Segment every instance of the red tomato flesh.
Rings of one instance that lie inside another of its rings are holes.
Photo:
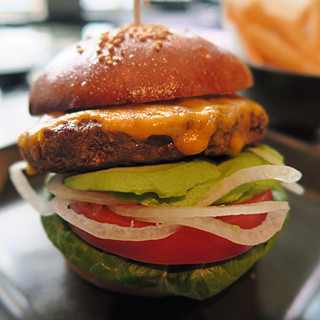
[[[166,238],[158,240],[136,241],[128,241],[101,239],[94,236],[74,226],[71,226],[75,233],[84,240],[90,244],[105,251],[116,254],[123,257],[143,262],[158,264],[194,264],[215,262],[231,258],[249,250],[253,246],[248,246],[236,244],[228,240],[204,231],[199,230],[189,227],[181,227],[172,235]],[[133,218],[120,216],[110,211],[107,206],[76,202],[72,205],[72,209],[79,214],[83,214],[88,218],[101,222],[113,223],[122,226],[130,226]],[[220,217],[219,219],[230,224],[236,225],[246,229],[252,228],[259,225],[264,221],[266,214],[253,214],[251,215],[244,215]],[[242,203],[251,203],[274,200],[271,189],[261,194],[257,195]],[[137,228],[154,224],[134,220],[134,227]]]

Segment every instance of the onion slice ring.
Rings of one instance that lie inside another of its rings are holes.
[[[267,212],[281,210],[289,210],[289,203],[285,201],[262,201],[264,202],[241,204],[222,206],[198,207],[171,207],[167,206],[149,207],[139,205],[135,205],[128,206],[124,205],[114,206],[109,206],[109,209],[115,213],[120,215],[148,222],[161,223],[180,223],[184,218],[211,217],[217,217],[237,215],[258,214],[263,214]]]
[[[242,245],[256,245],[264,242],[271,238],[277,231],[281,230],[289,209],[288,205],[281,205],[281,209],[268,212],[266,218],[259,226],[249,229],[243,229],[212,217],[201,217],[179,218],[173,219],[164,224],[139,228],[127,227],[123,227],[111,224],[98,222],[90,219],[81,214],[79,214],[68,208],[70,201],[56,198],[52,200],[53,206],[58,214],[66,221],[92,235],[101,239],[107,239],[129,241],[160,240],[167,237],[176,232],[177,228],[181,226],[185,226],[211,233],[235,243]],[[142,220],[149,221],[147,218]]]
[[[282,161],[278,159],[266,151],[258,148],[249,147],[248,150],[253,153],[264,159],[270,163],[276,165],[285,165]]]
[[[232,242],[243,245],[255,245],[266,242],[268,240],[277,232],[281,230],[287,214],[288,210],[279,210],[277,211],[273,211],[268,213],[265,220],[258,226],[250,229],[243,229],[224,222],[220,220],[213,218],[191,218],[185,219],[181,225],[186,226],[192,227],[204,231],[209,232],[226,239]]]
[[[287,183],[292,183],[297,181],[301,178],[302,174],[297,170],[293,168],[288,166],[268,165],[259,165],[238,170],[234,173],[220,181],[212,187],[211,187],[200,201],[198,201],[197,206],[208,206],[212,204],[219,199],[237,187],[243,184],[256,181],[270,179],[279,181]]]
[[[289,210],[289,204],[285,201],[265,201],[258,203],[243,204],[235,205],[200,208],[191,208],[163,207],[151,208],[138,206],[134,209],[127,206],[114,206],[109,208],[115,213],[126,216],[131,216],[139,220],[150,222],[155,222],[160,223],[165,222],[170,224],[190,227],[214,234],[238,244],[245,245],[255,245],[269,240],[277,231],[281,230],[287,214]],[[216,217],[245,214],[260,214],[268,212],[266,218],[259,226],[249,229],[243,229],[214,218]]]
[[[12,181],[23,198],[27,201],[39,212],[43,215],[48,215],[56,212],[65,220],[77,227],[101,239],[108,239],[130,241],[156,240],[165,238],[171,235],[181,226],[187,226],[211,233],[239,244],[246,245],[255,245],[266,241],[282,228],[287,213],[289,209],[284,202],[280,202],[278,210],[268,212],[267,216],[263,223],[258,226],[251,229],[242,229],[208,216],[194,217],[183,217],[172,218],[169,225],[167,220],[165,224],[144,227],[140,228],[124,227],[106,223],[101,223],[87,218],[83,215],[75,213],[73,210],[68,208],[71,200],[66,200],[55,197],[52,201],[44,200],[32,187],[23,173],[27,166],[23,160],[10,166],[10,176]],[[246,207],[239,210],[239,206],[252,206],[253,211],[257,212],[257,204],[246,204],[242,205],[230,206],[228,214],[237,214],[230,211],[236,210],[238,213],[245,210],[251,210]],[[145,208],[148,210],[168,210],[168,206],[159,208]],[[284,181],[296,179],[296,173]],[[219,207],[220,215],[224,215],[224,207]],[[184,210],[188,211],[188,208],[171,208],[175,210]],[[200,210],[210,210],[210,208],[197,208]],[[132,215],[132,208],[141,206],[131,206],[131,217]],[[261,206],[266,204],[262,202]],[[119,209],[122,206],[118,205]],[[116,211],[118,209],[112,208]],[[270,178],[269,175],[266,179]]]
[[[46,188],[53,194],[57,197],[63,199],[87,202],[105,205],[128,204],[132,204],[132,201],[125,200],[119,199],[110,195],[106,192],[92,191],[86,191],[73,189],[65,186],[63,182],[64,176],[57,174],[46,184]]]
[[[177,230],[177,226],[173,225],[161,225],[141,227],[142,228],[124,227],[107,223],[102,223],[88,218],[81,214],[77,214],[76,212],[69,208],[70,200],[55,198],[51,201],[53,207],[59,216],[61,216],[64,220],[86,232],[100,239],[107,239],[127,241],[133,241],[156,240],[165,238],[173,234]]]
[[[35,191],[29,182],[25,175],[23,171],[27,168],[27,163],[24,161],[19,161],[12,164],[9,168],[10,178],[16,189],[23,199],[27,202],[37,211],[42,215],[49,215],[55,213],[51,205],[51,201],[45,199]]]
[[[282,166],[286,165],[281,161],[266,151],[258,148],[248,148],[249,151],[255,154],[264,159],[270,163],[274,165],[284,165]],[[280,184],[286,189],[290,191],[299,195],[302,195],[304,192],[304,188],[299,184],[295,182],[291,183],[287,183],[283,182]]]

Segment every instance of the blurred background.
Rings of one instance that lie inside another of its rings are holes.
[[[255,79],[255,87],[240,93],[262,104],[268,111],[270,118],[270,129],[290,136],[312,146],[319,151],[320,99],[320,0],[183,0],[179,1],[163,0],[141,1],[141,23],[160,23],[178,29],[188,29],[219,45],[232,51],[246,61],[251,68]],[[39,71],[59,50],[89,34],[99,33],[134,21],[133,0],[0,0],[0,159],[2,164],[10,163],[19,156],[15,144],[18,135],[37,120],[28,114],[28,90]],[[0,174],[0,191],[3,179],[7,174],[6,165],[1,165]]]

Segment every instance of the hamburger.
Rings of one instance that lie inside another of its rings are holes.
[[[18,191],[40,212],[42,224],[51,241],[59,249],[70,266],[79,276],[99,287],[124,293],[152,296],[176,295],[201,300],[217,294],[230,285],[250,269],[252,265],[268,251],[278,236],[286,220],[289,208],[283,186],[301,192],[296,182],[302,175],[296,170],[283,164],[283,158],[276,150],[260,143],[266,133],[268,117],[264,109],[254,102],[238,96],[238,92],[252,85],[252,75],[247,66],[235,56],[198,36],[173,31],[161,25],[128,25],[105,33],[97,37],[88,37],[62,51],[44,69],[32,86],[30,92],[30,113],[39,117],[38,123],[19,137],[18,144],[24,161],[11,166],[11,177]],[[47,173],[43,194],[39,195],[31,189],[25,173]]]

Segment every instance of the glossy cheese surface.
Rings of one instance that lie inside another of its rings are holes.
[[[33,144],[42,140],[44,130],[48,129],[57,128],[66,124],[74,126],[87,121],[93,121],[99,123],[103,131],[114,133],[124,133],[131,136],[136,140],[143,140],[153,135],[161,135],[170,136],[178,150],[187,155],[193,155],[203,152],[207,147],[213,134],[218,130],[232,133],[230,154],[237,154],[247,142],[245,139],[246,133],[250,130],[252,115],[256,117],[266,117],[265,112],[261,106],[249,100],[235,96],[224,96],[220,97],[198,98],[188,98],[162,102],[154,104],[129,105],[98,109],[87,110],[66,114],[59,113],[42,116],[36,126],[20,136],[18,144],[23,148],[29,147]]]

